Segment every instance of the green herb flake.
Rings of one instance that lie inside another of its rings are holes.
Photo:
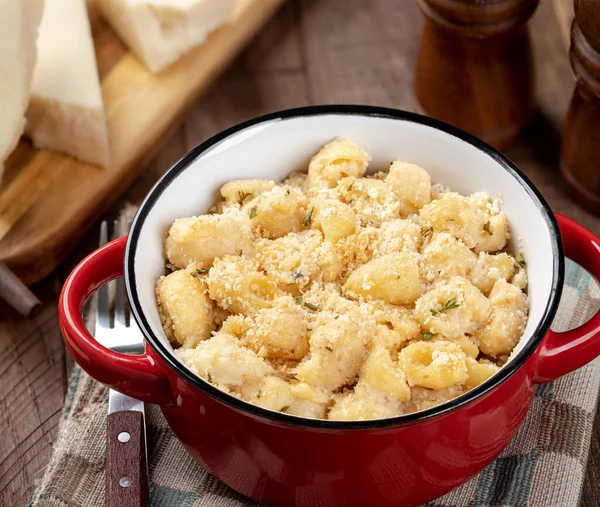
[[[208,273],[210,268],[203,268],[197,270],[192,273],[191,272],[192,276],[197,277]]]
[[[526,264],[525,260],[522,253],[520,252],[516,255],[515,259],[517,263],[518,263],[520,267],[525,268]]]
[[[303,297],[301,296],[299,296],[295,298],[295,303],[298,305],[302,305],[303,301]]]
[[[331,352],[333,352],[333,347],[330,345],[328,345],[324,348],[327,348],[325,349]]]
[[[259,400],[261,396],[261,391],[259,391],[256,396]]]
[[[213,383],[212,378],[212,376],[209,370],[207,373],[207,378],[208,382],[212,384]]]
[[[350,199],[347,203],[348,205],[352,205],[351,204],[354,200],[355,199]]]
[[[280,412],[284,413],[291,407],[289,406],[284,406],[280,411]]]
[[[348,191],[351,191],[353,187],[354,183],[353,181],[347,188]]]
[[[250,209],[249,217],[250,219],[254,219],[257,215],[257,207],[255,206]]]
[[[490,227],[490,221],[488,221],[484,224],[483,229],[488,235],[490,235],[492,234]]]
[[[238,251],[238,256],[240,256],[240,258],[243,254],[243,250],[241,249],[239,250]]]
[[[315,312],[319,310],[319,307],[316,305],[312,303],[308,302],[304,302],[304,306],[308,308],[310,310]]]
[[[296,280],[297,280],[303,277],[304,276],[300,270],[295,270],[292,274],[293,279]]]
[[[424,333],[423,335],[423,339],[427,341],[431,341],[434,336],[434,334],[432,333]]]
[[[239,200],[239,204],[243,204],[243,202],[252,194],[239,190],[241,191],[238,191]]]
[[[446,303],[439,311],[434,309],[429,310],[433,316],[439,315],[439,314],[447,312],[450,310],[457,308],[461,305],[457,303],[457,298],[450,298]]]
[[[304,226],[309,227],[311,227],[310,226],[312,222],[312,214],[313,216],[314,207],[311,207],[304,221]]]

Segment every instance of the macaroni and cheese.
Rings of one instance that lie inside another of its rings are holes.
[[[486,192],[463,196],[433,184],[427,170],[411,163],[394,161],[387,171],[364,176],[370,161],[370,155],[348,139],[338,138],[323,147],[310,161],[307,173],[294,172],[282,183],[264,180],[234,180],[221,187],[222,199],[206,215],[176,219],[165,241],[168,274],[157,281],[156,292],[163,327],[178,356],[193,372],[225,392],[264,408],[305,417],[341,420],[357,420],[392,417],[428,408],[457,397],[487,380],[505,363],[524,332],[528,312],[526,268],[522,256],[506,249],[510,236],[507,218]]]

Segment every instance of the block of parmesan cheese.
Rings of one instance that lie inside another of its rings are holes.
[[[0,178],[2,174],[4,161],[15,147],[25,127],[25,112],[29,102],[31,81],[36,59],[36,43],[43,7],[43,0],[0,0]]]
[[[26,131],[36,147],[45,148],[65,153],[89,163],[105,166],[109,163],[108,139],[101,90],[90,27],[85,0],[47,0],[45,6],[40,27],[38,43],[38,60],[33,77],[31,101],[27,113]]]
[[[227,22],[232,16],[237,0],[97,0],[96,5],[120,37],[151,72],[158,72],[177,60],[192,48],[205,41],[210,32]]]

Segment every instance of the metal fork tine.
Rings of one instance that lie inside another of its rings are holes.
[[[125,285],[122,278],[104,285],[98,292],[99,298],[96,326],[96,338],[100,343],[114,351],[126,354],[141,354],[144,350],[144,343],[143,336],[139,329],[129,317],[129,307],[125,293]],[[123,220],[114,222],[114,228],[110,236],[113,240],[118,238],[124,230],[126,224]],[[101,245],[107,242],[108,225],[104,221],[101,226]],[[113,305],[110,304],[109,293],[112,294],[113,286],[116,290],[113,298]],[[114,327],[110,327],[110,320],[114,320]]]
[[[108,285],[104,284],[97,292],[97,307],[96,316],[95,335],[98,337],[100,328],[110,328],[109,296]],[[107,221],[101,222],[99,247],[105,245],[108,241],[108,236]]]
[[[115,327],[120,325],[126,327],[127,325],[125,302],[124,294],[125,290],[123,278],[118,278],[116,281],[115,306]],[[118,220],[114,220],[112,240],[116,239],[120,237],[120,224]]]

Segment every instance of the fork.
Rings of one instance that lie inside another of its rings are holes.
[[[106,487],[106,507],[148,507],[148,478],[146,454],[146,435],[144,402],[129,397],[111,389],[109,393],[109,402],[107,422]],[[110,350],[125,354],[140,354],[144,352],[144,342],[142,333],[128,315],[128,306],[126,302],[123,279],[119,278],[115,281],[105,284],[98,290],[95,331],[95,339]],[[108,242],[108,223],[103,220],[100,230],[100,247]],[[125,225],[122,221],[114,221],[112,239],[117,239]],[[110,292],[110,285],[114,285],[114,311],[111,319]]]

